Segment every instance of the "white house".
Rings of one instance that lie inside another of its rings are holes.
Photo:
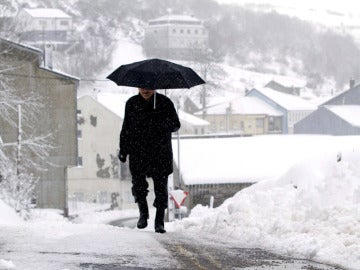
[[[72,17],[67,14],[60,9],[48,8],[23,8],[18,12],[17,19],[21,27],[20,38],[23,42],[29,43],[33,45],[56,44],[62,44],[67,43],[68,39],[68,35],[72,27]]]
[[[201,111],[194,114],[200,116],[204,115],[205,120],[209,121],[210,123],[209,131],[213,133],[236,133],[244,135],[252,135],[281,133],[282,129],[283,113],[279,110],[271,106],[264,101],[256,97],[247,96],[243,97],[234,98],[225,102],[206,107],[206,115]]]
[[[78,165],[68,170],[68,192],[70,201],[80,201],[91,202],[110,203],[121,208],[131,208],[135,207],[134,200],[131,193],[131,182],[127,164],[120,163],[117,156],[119,147],[119,136],[122,123],[123,115],[112,110],[103,104],[101,99],[97,99],[90,96],[78,97]],[[125,103],[119,99],[114,101],[118,103],[119,111],[123,111]]]
[[[203,134],[207,133],[210,123],[209,122],[191,114],[185,112],[181,110],[179,110],[178,114],[181,124],[180,134]]]
[[[107,93],[100,93],[95,97],[86,95],[78,98],[78,165],[68,170],[68,192],[70,201],[77,201],[110,203],[123,209],[133,208],[136,207],[131,191],[131,176],[129,171],[128,164],[120,163],[117,156],[119,148],[119,137],[124,115],[126,101],[132,95],[126,95]],[[183,127],[188,132],[194,132],[199,128],[206,127],[208,123],[196,117],[183,113],[179,113]],[[149,178],[149,192],[148,199],[150,206],[154,198],[153,183]]]
[[[317,106],[304,99],[300,97],[288,94],[282,93],[278,91],[265,87],[263,88],[254,88],[247,93],[247,96],[254,96],[259,98],[274,108],[283,113],[283,133],[293,133],[294,129],[294,124],[301,120],[311,113],[317,109]]]

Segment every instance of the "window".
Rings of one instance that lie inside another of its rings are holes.
[[[256,118],[256,127],[259,128],[263,128],[264,126],[264,119],[262,118]]]
[[[78,116],[77,122],[80,126],[81,125],[85,123],[85,121],[84,117],[80,116]]]
[[[40,20],[39,23],[41,26],[46,27],[47,23],[45,20]]]
[[[182,29],[180,29],[180,33],[183,34],[184,32],[184,30]]]
[[[225,130],[225,126],[223,121],[220,120],[219,123],[219,130],[221,131]]]
[[[92,115],[90,117],[90,122],[92,126],[96,127],[97,125],[97,117]]]
[[[69,22],[67,21],[61,20],[60,23],[60,25],[67,26],[69,25]]]
[[[77,130],[77,136],[78,140],[80,138],[82,138],[82,130]]]
[[[176,29],[173,29],[172,32],[175,33],[176,33]]]
[[[80,156],[78,156],[77,159],[77,165],[78,167],[82,167],[83,165],[83,158]]]
[[[191,34],[191,30],[189,28],[187,31],[188,34]]]

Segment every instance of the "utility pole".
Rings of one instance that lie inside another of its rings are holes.
[[[177,147],[178,153],[177,151],[178,159],[178,175],[179,183],[181,183],[181,179],[180,162],[180,128],[177,132]],[[180,111],[180,101],[179,99],[177,106],[177,112],[179,115]]]
[[[17,176],[19,176],[19,169],[21,157],[21,144],[22,128],[21,117],[22,119],[21,110],[21,106],[20,104],[17,106],[18,110],[18,128],[17,145],[17,155],[16,164]]]

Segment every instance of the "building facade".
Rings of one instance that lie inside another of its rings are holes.
[[[282,127],[283,117],[282,112],[275,109],[259,99],[255,97],[240,97],[242,98],[237,98],[230,101],[208,107],[205,114],[201,111],[194,114],[199,116],[203,115],[204,119],[210,123],[208,130],[209,133],[233,133],[245,136],[268,134],[275,134],[282,133]]]
[[[79,79],[74,77],[42,66],[42,61],[43,55],[41,51],[35,48],[12,42],[8,40],[0,39],[0,59],[2,64],[12,68],[2,74],[6,79],[8,84],[17,96],[26,96],[30,93],[34,93],[41,98],[41,105],[38,109],[39,118],[33,126],[27,130],[23,130],[23,139],[26,139],[26,134],[32,134],[40,137],[49,134],[50,142],[53,146],[48,157],[26,156],[27,153],[22,153],[23,158],[30,158],[33,162],[41,165],[42,170],[36,170],[29,172],[40,178],[36,188],[36,192],[37,206],[41,208],[53,208],[66,210],[67,206],[66,193],[66,169],[70,166],[76,165],[77,148],[76,129],[76,112],[77,104],[76,99]],[[0,119],[0,128],[1,137],[4,143],[17,141],[17,129]]]
[[[128,166],[128,163],[120,163],[118,158],[119,142],[119,136],[123,120],[123,116],[113,111],[95,98],[90,96],[83,96],[78,99],[78,142],[79,148],[77,160],[77,166],[68,170],[68,192],[70,201],[74,201],[104,203],[109,203],[114,207],[118,207],[122,209],[131,208],[135,206],[131,191],[131,178]],[[121,102],[119,100],[119,108],[123,108]],[[151,199],[152,192],[149,195]]]
[[[39,46],[39,45],[43,46],[50,43],[53,45],[60,44],[66,44],[68,41],[68,35],[72,28],[72,18],[60,9],[38,8],[33,9],[27,8],[22,8],[19,12],[17,19],[20,25],[21,32],[19,33],[21,42],[26,42],[27,44]]]
[[[254,88],[247,93],[247,96],[257,97],[268,104],[274,109],[282,113],[283,117],[282,126],[282,133],[286,134],[290,134],[294,133],[294,125],[298,122],[317,109],[317,107],[309,102],[299,97],[293,95],[282,93],[278,91],[268,88]]]
[[[147,57],[155,57],[185,60],[196,58],[200,52],[207,48],[208,42],[208,31],[201,21],[191,16],[183,15],[168,15],[149,21],[145,31],[145,35],[144,46]]]
[[[360,135],[360,105],[324,105],[314,112],[294,125],[294,133],[301,134],[326,134],[338,136],[351,135]]]
[[[302,120],[295,124],[295,133],[310,134],[319,134],[342,135],[360,135],[360,85],[355,86],[355,82],[351,80],[349,89],[333,97],[324,103],[314,112]]]
[[[289,85],[284,85],[274,80],[272,80],[264,86],[280,92],[293,95],[300,96],[301,89],[304,88],[299,86],[293,85],[287,86]]]

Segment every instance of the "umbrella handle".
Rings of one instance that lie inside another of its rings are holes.
[[[153,108],[156,109],[156,89],[154,92],[154,104]]]

